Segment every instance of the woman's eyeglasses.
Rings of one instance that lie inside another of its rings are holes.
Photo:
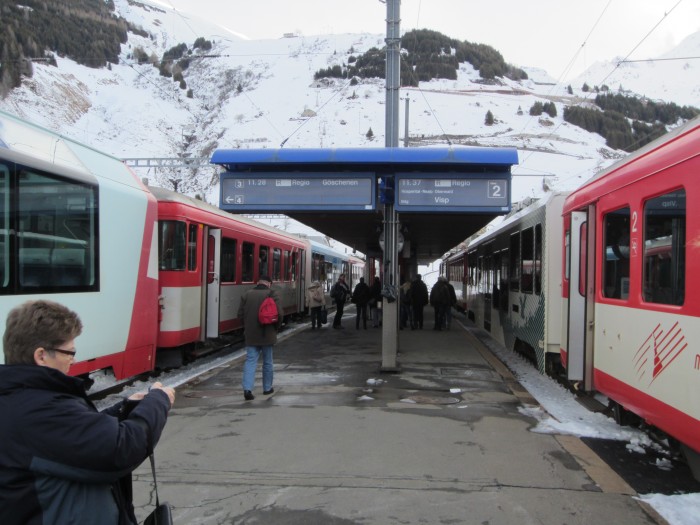
[[[73,358],[75,358],[75,356],[77,352],[75,351],[67,350],[56,348],[45,348],[45,350],[52,352],[57,352],[62,354],[67,355]]]

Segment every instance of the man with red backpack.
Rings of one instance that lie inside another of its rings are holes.
[[[243,319],[246,352],[247,356],[244,365],[242,383],[245,400],[252,400],[256,397],[252,393],[258,360],[261,354],[263,358],[262,374],[264,395],[269,395],[274,392],[273,383],[273,346],[277,340],[277,329],[281,327],[283,316],[282,306],[277,292],[271,289],[272,283],[271,278],[265,275],[259,278],[257,285],[242,296],[238,313],[238,317]],[[265,312],[261,312],[261,307],[268,296],[273,299],[277,309],[277,321],[269,323],[269,315]]]

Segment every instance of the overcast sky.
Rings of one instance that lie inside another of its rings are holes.
[[[417,28],[427,28],[439,31],[453,38],[491,45],[501,52],[507,62],[519,66],[541,67],[556,79],[572,78],[597,61],[626,56],[644,40],[629,59],[644,59],[657,56],[678,44],[687,36],[700,30],[700,0],[587,0],[583,2],[551,0],[402,0],[400,7],[402,32]],[[155,0],[159,3],[201,16],[250,39],[279,38],[282,34],[293,32],[304,35],[364,32],[386,34],[386,4],[378,0]]]

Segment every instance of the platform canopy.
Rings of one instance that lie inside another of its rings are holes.
[[[438,147],[430,148],[256,149],[223,149],[215,151],[210,162],[222,166],[220,207],[232,213],[282,213],[368,255],[377,257],[381,255],[380,237],[384,226],[384,203],[391,200],[399,214],[400,230],[410,257],[419,264],[426,264],[438,258],[499,215],[510,211],[511,166],[518,163],[517,151],[513,148]]]

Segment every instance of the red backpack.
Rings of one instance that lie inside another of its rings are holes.
[[[279,321],[279,316],[276,304],[273,298],[272,299],[272,292],[269,296],[264,299],[260,306],[258,314],[258,319],[260,324],[265,325],[275,324]]]

